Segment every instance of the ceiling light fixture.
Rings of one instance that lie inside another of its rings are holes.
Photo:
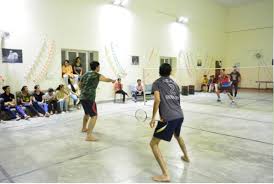
[[[186,24],[190,21],[189,20],[187,17],[180,16],[182,17],[177,18],[177,22],[179,23]]]
[[[125,4],[129,1],[127,0],[113,0],[112,4],[114,5],[121,6],[125,6]]]

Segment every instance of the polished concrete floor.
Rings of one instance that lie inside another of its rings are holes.
[[[149,128],[148,123],[140,123],[134,118],[134,114],[137,109],[144,108],[150,115],[153,101],[148,101],[145,106],[142,102],[134,103],[129,101],[125,104],[116,104],[110,103],[98,104],[99,117],[95,132],[100,141],[91,143],[84,141],[85,135],[80,132],[83,112],[80,110],[47,118],[37,118],[27,121],[23,120],[18,122],[12,121],[0,124],[0,182],[152,182],[151,177],[161,172],[150,150],[149,143],[153,130]],[[272,114],[273,108],[272,93],[258,92],[240,92],[236,106],[231,106],[226,96],[222,96],[223,102],[217,104],[215,94],[198,93],[193,96],[182,96],[182,106],[185,116],[182,133],[188,148],[191,162],[186,164],[180,160],[181,152],[174,138],[171,143],[161,142],[160,147],[167,162],[171,177],[171,182],[273,182],[273,127]]]

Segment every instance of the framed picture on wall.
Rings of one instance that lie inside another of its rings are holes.
[[[3,48],[2,51],[2,62],[5,63],[23,63],[23,55],[22,50],[18,49],[9,49]]]
[[[238,62],[234,64],[233,67],[235,66],[235,67],[239,68],[240,67],[240,63]]]
[[[222,68],[222,61],[215,61],[215,68]]]
[[[203,60],[199,59],[197,61],[197,66],[200,67],[202,66],[202,61]]]
[[[132,56],[132,65],[139,65],[139,56]]]

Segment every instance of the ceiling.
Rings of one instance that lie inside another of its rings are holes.
[[[261,1],[262,0],[213,0],[220,4],[227,7],[235,7],[251,3],[253,3]]]

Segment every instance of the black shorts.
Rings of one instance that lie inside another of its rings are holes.
[[[94,101],[86,100],[81,100],[81,103],[83,107],[85,114],[85,115],[89,115],[91,117],[97,116],[97,106],[95,102]]]
[[[175,132],[175,134],[178,138],[180,135],[181,127],[184,120],[184,118],[179,118],[181,119],[178,119],[166,122],[161,122],[159,121],[153,135],[156,138],[167,141],[171,141],[173,135]]]

